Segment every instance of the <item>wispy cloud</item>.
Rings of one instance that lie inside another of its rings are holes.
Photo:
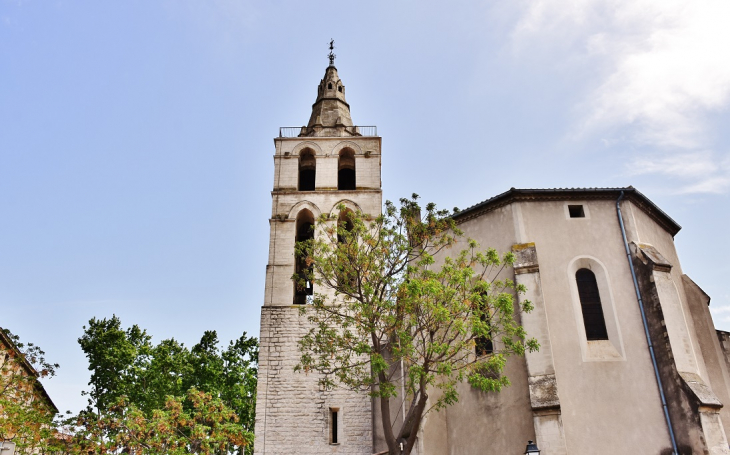
[[[713,319],[717,322],[730,322],[730,305],[716,306],[710,306],[710,311],[713,315]]]
[[[674,193],[680,194],[703,193],[724,193],[730,190],[730,158],[725,157],[724,162],[719,154],[708,151],[695,151],[693,152],[677,152],[673,153],[639,157],[629,163],[628,170],[629,175],[658,174],[680,181],[679,185],[675,186]]]
[[[711,307],[710,310],[713,314],[730,314],[730,305],[726,306]]]
[[[730,28],[726,25],[730,12],[730,3],[724,0],[659,1],[651,0],[540,0],[525,3],[523,13],[514,31],[514,41],[519,49],[554,41],[557,52],[571,53],[557,58],[579,58],[594,65],[598,76],[578,108],[582,114],[569,134],[578,138],[597,135],[608,136],[605,142],[613,144],[624,141],[659,153],[636,158],[630,167],[630,173],[652,173],[683,181],[680,193],[725,192],[730,190],[730,171],[727,165],[727,152],[719,151],[709,152],[714,145],[710,117],[730,105],[730,60],[726,55],[730,40]]]

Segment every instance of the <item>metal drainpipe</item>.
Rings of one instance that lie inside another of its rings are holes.
[[[658,387],[665,417],[670,435],[674,455],[679,454],[676,442],[672,424],[667,405],[662,383],[658,369],[652,341],[650,336],[642,298],[635,272],[628,243],[620,205],[620,203],[624,196],[624,191],[621,192],[616,202],[616,208],[622,236],[636,294],[638,301],[643,324]]]

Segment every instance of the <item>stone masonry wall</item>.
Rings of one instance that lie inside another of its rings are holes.
[[[266,306],[262,308],[261,325],[259,369],[254,455],[295,454],[337,454],[368,455],[372,454],[371,400],[367,395],[341,389],[325,392],[319,387],[317,374],[294,373],[294,368],[300,356],[297,343],[310,327],[305,315],[300,317],[299,306]],[[330,444],[330,408],[339,408],[339,445]]]

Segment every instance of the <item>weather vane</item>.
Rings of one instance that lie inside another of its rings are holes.
[[[334,66],[334,61],[336,57],[337,56],[333,53],[334,45],[334,41],[335,40],[331,39],[329,46],[330,51],[328,55],[330,63],[330,66]]]

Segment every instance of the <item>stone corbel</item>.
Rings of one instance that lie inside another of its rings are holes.
[[[655,248],[651,245],[647,244],[634,244],[637,250],[637,257],[645,264],[650,264],[653,270],[659,272],[670,272],[672,268],[671,263]]]
[[[539,272],[539,266],[537,260],[536,248],[534,243],[528,243],[524,244],[519,244],[513,245],[512,250],[515,257],[514,270],[516,275]]]
[[[679,372],[680,375],[685,385],[689,390],[699,406],[702,407],[720,409],[723,405],[715,394],[699,375],[693,373]]]
[[[557,381],[554,374],[545,374],[547,375],[531,376],[528,378],[531,406],[533,410],[543,410],[556,408],[560,408],[560,402],[557,389]]]
[[[679,372],[686,389],[690,390],[687,394],[695,403],[699,417],[702,433],[708,448],[711,454],[722,454],[726,455],[730,454],[730,450],[719,412],[723,405],[715,394],[699,375],[690,373]]]

